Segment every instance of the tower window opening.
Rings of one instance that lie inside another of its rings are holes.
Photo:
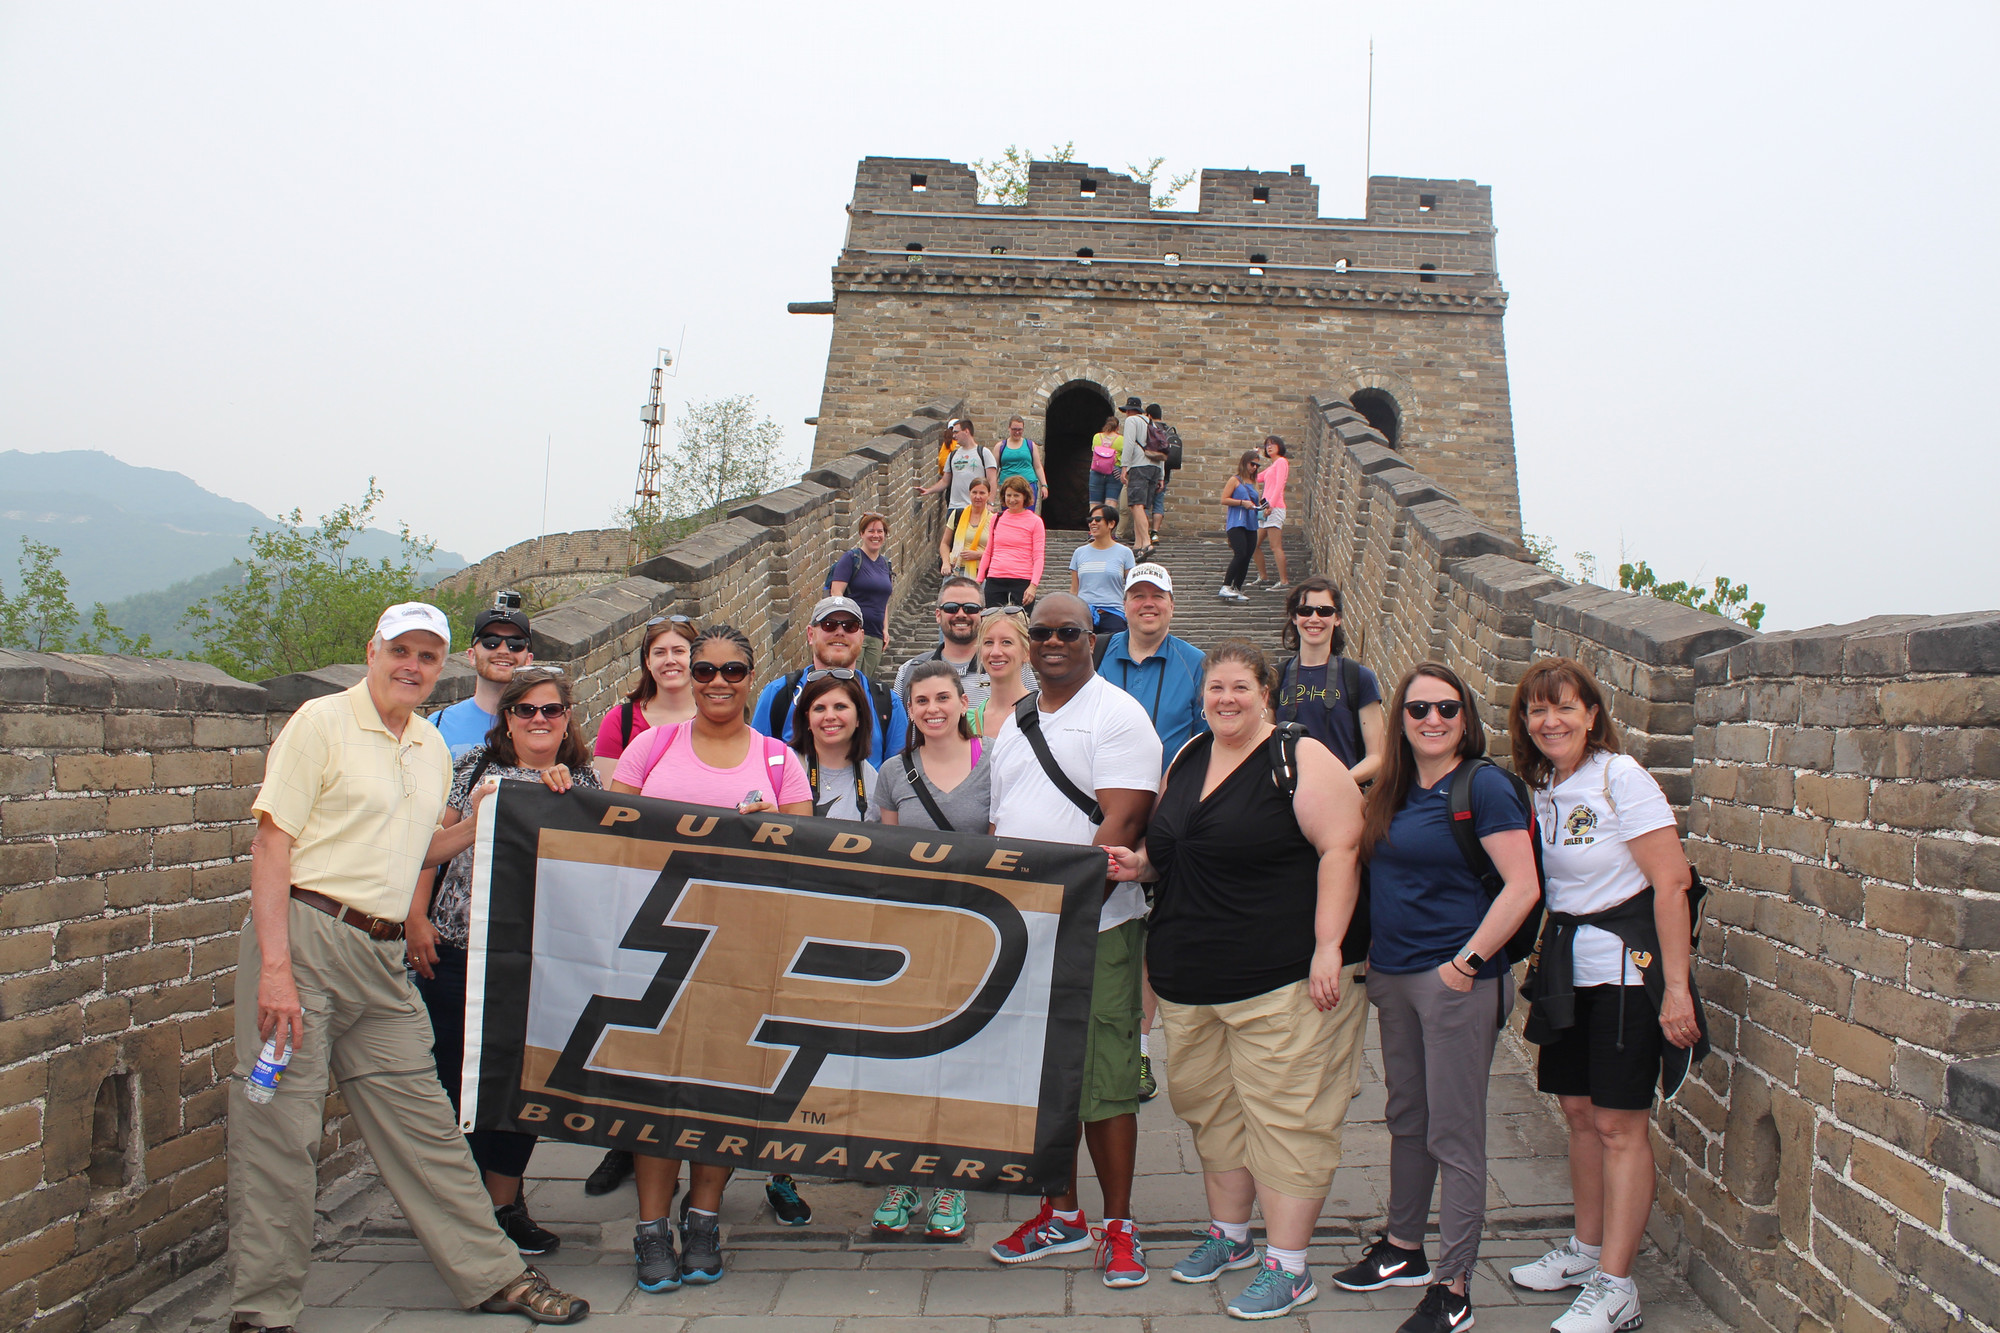
[[[1168,266],[1178,266],[1181,262],[1181,255],[1177,252],[1166,252],[1163,256],[1163,263]]]
[[[923,173],[911,173],[910,178],[910,187],[913,192],[927,192],[927,175]]]
[[[1252,252],[1249,257],[1249,262],[1253,264],[1263,264],[1269,261],[1266,254],[1261,252]]]
[[[1420,194],[1418,208],[1420,212],[1430,212],[1437,206],[1437,196],[1433,194]]]
[[[1081,178],[1079,196],[1086,198],[1093,198],[1097,195],[1098,183],[1094,178]]]
[[[1270,196],[1269,186],[1255,186],[1252,191],[1252,203],[1268,203]]]
[[[91,1186],[98,1191],[113,1191],[122,1189],[134,1181],[136,1116],[130,1075],[114,1072],[102,1081],[94,1102],[91,1123],[91,1146],[87,1177]]]
[[[1437,265],[1433,263],[1420,263],[1419,268],[1421,272],[1420,281],[1427,283],[1434,283],[1438,280],[1435,272]]]
[[[1087,262],[1094,257],[1094,250],[1090,247],[1082,247],[1077,250],[1076,255],[1078,259]]]
[[[1004,255],[1009,251],[1006,246],[995,245],[989,247],[989,253],[995,255]]]
[[[1337,258],[1334,263],[1333,267],[1335,272],[1345,274],[1348,270],[1349,264],[1349,260],[1345,258]]]
[[[924,244],[917,242],[910,242],[906,244],[906,251],[914,253],[924,251]]]

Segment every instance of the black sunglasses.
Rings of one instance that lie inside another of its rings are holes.
[[[1404,710],[1412,719],[1421,720],[1426,718],[1434,706],[1442,719],[1449,720],[1456,718],[1465,706],[1461,701],[1452,700],[1438,701],[1427,701],[1418,700],[1404,702]]]
[[[965,601],[941,603],[936,607],[939,612],[948,615],[977,615],[985,609],[981,603]]]
[[[522,702],[511,705],[508,710],[513,717],[523,720],[532,720],[538,715],[545,719],[552,720],[562,717],[570,711],[572,705],[565,703],[553,703],[538,705]]]
[[[840,633],[855,633],[862,629],[862,622],[848,615],[829,615],[816,622],[817,627],[825,631]]]
[[[1298,607],[1295,614],[1299,616],[1331,619],[1338,616],[1340,612],[1335,608],[1330,606],[1312,605]]]
[[[1030,639],[1037,643],[1047,642],[1052,636],[1064,643],[1074,643],[1091,632],[1076,626],[1051,626],[1044,625],[1030,627],[1027,632]]]
[[[490,651],[499,649],[503,644],[511,651],[518,652],[526,650],[531,642],[527,637],[489,635],[480,635],[477,641],[479,646]]]
[[[707,660],[690,664],[689,672],[696,681],[705,683],[713,681],[719,673],[725,682],[733,684],[742,682],[751,675],[751,666],[739,660],[718,664]]]
[[[857,679],[860,673],[851,668],[815,668],[807,672],[804,681],[808,683],[829,677],[842,681],[851,681]]]

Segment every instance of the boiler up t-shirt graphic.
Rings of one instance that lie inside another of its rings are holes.
[[[476,849],[462,1106],[465,1128],[499,1128],[689,1160],[881,1182],[1034,1193],[1066,1182],[1077,1137],[1076,1111],[1105,862],[1096,848],[769,814],[752,815],[625,795],[508,782],[483,805]]]

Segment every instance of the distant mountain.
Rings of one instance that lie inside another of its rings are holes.
[[[151,628],[160,619],[177,620],[181,608],[223,585],[230,562],[247,554],[247,539],[252,527],[270,529],[276,522],[249,505],[213,494],[178,472],[130,466],[99,450],[44,452],[0,451],[0,583],[12,591],[22,536],[60,548],[60,567],[69,579],[72,601],[86,612],[94,601],[109,603],[195,581],[178,607],[155,606],[132,631]],[[370,559],[401,554],[399,536],[372,528],[355,542],[354,551]],[[438,551],[432,569],[442,574],[468,563],[455,553]]]

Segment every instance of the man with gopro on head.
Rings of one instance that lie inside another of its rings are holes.
[[[532,663],[530,624],[518,592],[504,591],[496,595],[494,606],[478,612],[473,621],[473,638],[466,651],[467,661],[477,675],[473,695],[437,712],[429,719],[448,744],[454,762],[485,741],[498,720],[498,701],[515,671]]]

